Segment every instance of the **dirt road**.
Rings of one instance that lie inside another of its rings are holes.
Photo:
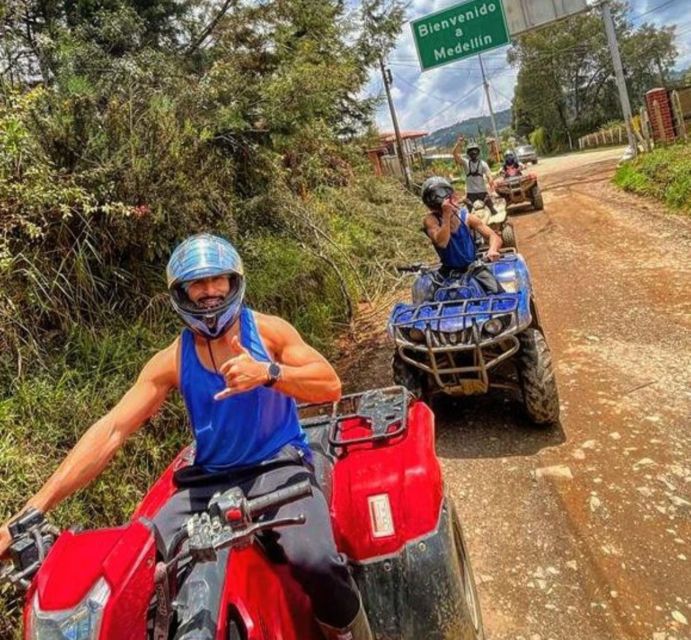
[[[562,407],[560,427],[549,430],[535,429],[522,417],[519,404],[502,393],[463,402],[437,405],[438,446],[447,484],[460,510],[473,561],[489,640],[598,640],[621,639],[676,640],[691,639],[691,289],[691,223],[686,219],[662,215],[654,204],[622,193],[609,183],[620,149],[543,161],[537,167],[545,195],[545,211],[514,216],[519,246],[531,269],[547,337],[555,356]],[[386,312],[372,314],[347,376],[351,389],[388,384],[391,348],[381,328]]]

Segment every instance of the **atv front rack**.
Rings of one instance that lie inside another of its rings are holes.
[[[328,427],[328,442],[334,447],[344,448],[356,444],[371,442],[380,443],[401,436],[407,429],[407,416],[409,393],[404,387],[395,386],[344,396],[340,401],[333,403],[303,404],[298,407],[300,422],[305,429]],[[352,437],[344,435],[353,426],[364,427],[370,431],[369,435],[360,435]]]
[[[405,315],[405,319],[392,322],[391,326],[398,353],[404,362],[432,376],[439,388],[448,391],[461,387],[464,393],[483,392],[489,387],[488,371],[513,356],[519,350],[520,344],[515,334],[520,330],[518,312],[519,300],[516,294],[498,294],[484,298],[475,298],[426,303],[411,310],[404,310],[398,315]],[[499,318],[503,325],[499,333],[491,334],[485,329],[488,321]],[[419,340],[412,339],[413,330],[418,332]]]
[[[426,335],[432,332],[455,333],[475,327],[483,327],[489,319],[500,318],[505,318],[507,322],[502,331],[501,338],[507,330],[518,327],[518,312],[519,300],[517,294],[496,294],[481,298],[463,298],[447,300],[439,302],[427,302],[419,305],[412,309],[401,310],[397,316],[406,316],[404,320],[398,320],[394,319],[391,325],[396,342],[411,342],[400,330],[417,328]],[[445,329],[442,324],[461,324],[461,329]],[[452,292],[455,287],[447,287],[448,292]]]

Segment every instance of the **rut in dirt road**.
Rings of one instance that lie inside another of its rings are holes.
[[[610,184],[614,161],[591,162],[587,155],[559,160],[563,167],[550,173],[550,160],[538,165],[546,210],[513,216],[519,247],[531,269],[538,307],[556,365],[562,408],[559,427],[538,430],[527,422],[516,399],[498,391],[481,398],[436,403],[438,451],[442,457],[447,485],[461,514],[476,574],[488,640],[605,640],[616,639],[679,640],[691,638],[691,470],[689,466],[691,410],[691,260],[691,223],[683,218],[661,214],[657,205],[623,193]],[[384,310],[380,330],[359,346],[348,381],[351,389],[390,384],[391,347],[383,331]]]

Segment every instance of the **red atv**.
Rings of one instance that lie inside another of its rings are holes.
[[[23,637],[34,640],[167,640],[175,635],[177,611],[194,611],[196,597],[206,590],[219,594],[215,640],[318,640],[322,637],[313,619],[311,605],[285,564],[268,558],[255,534],[285,526],[300,526],[303,518],[271,519],[271,511],[312,491],[308,480],[249,501],[234,488],[212,499],[208,511],[190,519],[171,549],[160,549],[150,519],[174,492],[173,472],[191,463],[194,453],[190,447],[182,451],[145,497],[127,525],[109,529],[57,532],[35,510],[12,524],[11,563],[1,577],[26,590]],[[484,638],[479,605],[463,536],[453,504],[444,493],[440,467],[435,451],[434,416],[425,403],[413,401],[403,387],[392,387],[344,397],[339,403],[301,406],[301,417],[314,453],[315,474],[329,502],[338,550],[345,554],[363,597],[375,640],[475,640]],[[210,571],[208,576],[191,584],[180,579],[201,562],[220,559],[225,573]]]
[[[502,174],[502,178],[495,181],[495,189],[498,195],[506,201],[507,206],[529,202],[535,210],[542,210],[544,206],[543,199],[538,182],[537,174],[531,173],[523,174],[519,168],[514,166],[509,166]]]

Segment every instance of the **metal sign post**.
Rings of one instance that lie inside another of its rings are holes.
[[[466,58],[509,43],[509,36],[501,0],[471,0],[410,22],[421,67],[423,71]]]

